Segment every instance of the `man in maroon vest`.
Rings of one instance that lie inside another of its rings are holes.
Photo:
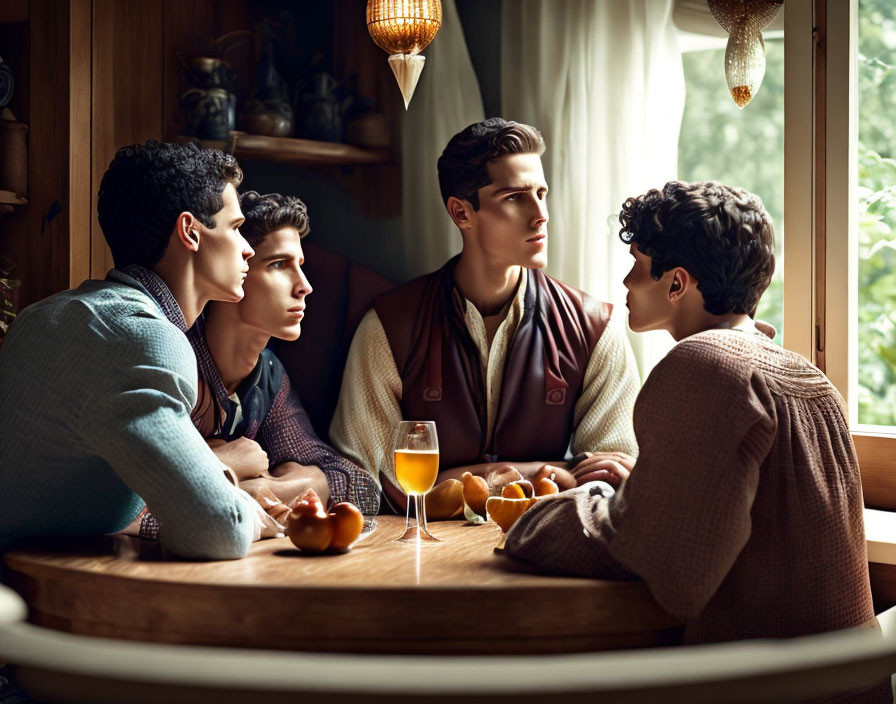
[[[381,480],[385,497],[402,506],[403,496],[395,484],[391,445],[394,428],[399,420],[435,420],[440,442],[440,481],[468,472],[502,477],[511,466],[528,477],[549,463],[569,486],[577,480],[563,471],[568,453],[580,456],[576,474],[585,479],[608,478],[611,463],[630,467],[637,450],[630,418],[639,386],[633,355],[611,306],[542,273],[547,261],[547,187],[540,158],[545,142],[534,127],[494,118],[469,126],[451,139],[438,162],[439,185],[448,213],[463,237],[463,251],[438,270],[378,297],[353,338],[330,438],[340,450],[358,459]]]

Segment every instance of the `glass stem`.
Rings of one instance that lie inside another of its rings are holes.
[[[409,495],[406,502],[406,517],[405,534],[410,527],[410,510],[412,501]]]
[[[418,530],[425,532],[428,532],[426,521],[425,508],[425,495],[415,495],[414,499],[415,501],[415,512]]]

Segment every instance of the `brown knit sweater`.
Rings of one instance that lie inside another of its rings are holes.
[[[671,613],[686,619],[685,642],[700,643],[741,639],[791,637],[875,623],[870,592],[863,522],[863,503],[859,472],[842,398],[825,376],[802,357],[775,345],[758,331],[712,330],[686,338],[653,370],[639,395],[633,416],[640,453],[632,474],[616,495],[606,499],[596,483],[541,502],[526,513],[507,535],[506,554],[549,571],[595,577],[641,577],[658,603]],[[865,691],[857,701],[891,701],[881,687],[878,692]]]

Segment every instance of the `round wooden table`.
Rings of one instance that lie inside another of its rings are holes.
[[[285,538],[257,542],[243,560],[200,563],[176,560],[166,556],[156,543],[123,536],[35,543],[6,553],[2,580],[18,591],[30,607],[29,619],[36,624],[78,634],[156,642],[358,653],[500,654],[574,652],[663,645],[680,642],[680,623],[657,606],[643,582],[551,577],[527,573],[515,563],[493,551],[502,534],[493,523],[478,526],[456,521],[433,523],[430,531],[445,542],[421,545],[395,542],[403,527],[404,517],[379,516],[379,526],[346,554],[304,556]]]

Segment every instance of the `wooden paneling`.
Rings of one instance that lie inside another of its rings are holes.
[[[0,17],[11,22],[0,24],[0,45],[2,58],[12,71],[14,82],[14,94],[8,107],[13,113],[17,121],[28,124],[30,112],[29,97],[29,78],[30,48],[29,25],[21,21],[21,13],[12,5],[8,8],[1,3]],[[22,265],[20,253],[27,249],[29,240],[28,205],[15,207],[12,213],[0,213],[0,270],[13,266],[12,278],[20,278],[28,274]],[[13,305],[18,309],[21,305],[20,288],[13,291]],[[0,160],[8,158],[6,154],[0,154]],[[25,20],[29,16],[25,4]]]
[[[854,434],[853,438],[856,448],[861,472],[865,506],[872,508],[896,510],[896,438],[891,436]]]
[[[29,19],[29,0],[4,0],[0,5],[0,23],[14,23],[27,22]]]
[[[91,190],[91,97],[92,17],[91,0],[71,0],[70,42],[69,143],[68,167],[69,171],[68,197],[70,220],[69,287],[75,287],[90,276],[90,245],[91,215],[93,200]]]
[[[33,0],[30,5],[29,106],[28,206],[12,217],[5,248],[16,265],[15,274],[22,281],[18,303],[23,307],[69,286],[69,251],[71,208],[69,189],[70,175],[67,168],[70,138],[69,125],[70,93],[69,87],[70,55],[70,7],[68,3],[57,3],[50,0]]]
[[[93,62],[92,81],[91,210],[90,273],[93,278],[102,278],[114,264],[100,229],[95,213],[95,198],[103,175],[118,147],[163,137],[163,67],[164,3],[139,0],[93,0]]]

